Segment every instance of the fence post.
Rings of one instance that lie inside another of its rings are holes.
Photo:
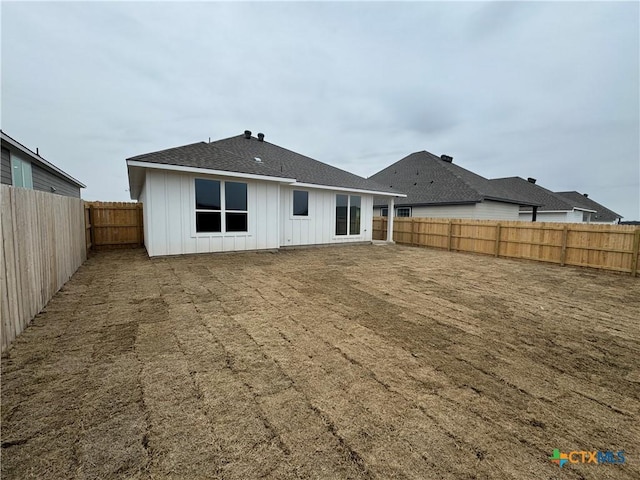
[[[501,229],[501,224],[497,222],[496,227],[496,232],[495,251],[495,257],[499,256],[500,241]]]
[[[568,227],[566,224],[563,229],[562,238],[562,248],[561,252],[560,265],[563,266],[565,265],[566,255],[567,244],[568,232]]]
[[[417,246],[415,230],[415,219],[413,218],[411,218],[411,242],[412,246]]]
[[[449,220],[448,225],[448,251],[451,251],[452,249],[452,222],[453,221]]]
[[[95,212],[94,205],[90,203],[89,207],[90,227],[90,237],[92,248],[92,249],[96,249],[95,225]]]
[[[640,229],[637,229],[634,234],[633,251],[632,255],[631,272],[631,276],[637,276],[638,264],[638,259],[640,248]]]

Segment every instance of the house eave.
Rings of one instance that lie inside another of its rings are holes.
[[[368,194],[379,196],[398,197],[402,198],[406,198],[406,194],[397,193],[389,192],[384,192],[372,190],[361,189],[349,187],[343,187],[327,185],[316,184],[300,182],[295,182],[290,186],[305,188],[311,188],[327,190],[340,191]]]
[[[5,133],[1,131],[1,140],[22,153],[28,156],[31,161],[33,161],[40,166],[63,178],[76,186],[80,188],[87,188],[84,184],[43,158],[39,155],[12,138]]]
[[[290,184],[294,183],[296,180],[292,178],[282,177],[276,177],[267,175],[263,175],[221,170],[166,164],[161,164],[149,162],[144,162],[133,160],[127,160],[127,166],[132,167],[162,170],[177,172],[202,174],[240,178],[268,181]]]

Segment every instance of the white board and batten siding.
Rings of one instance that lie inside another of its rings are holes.
[[[365,242],[372,240],[373,195],[284,185],[277,182],[210,175],[201,175],[148,169],[139,199],[143,204],[145,246],[150,256],[274,249],[289,246]],[[205,178],[222,181],[235,181],[247,183],[248,231],[233,233],[197,233],[195,223],[195,178]],[[361,228],[359,235],[335,236],[336,194],[357,195],[361,197]],[[305,217],[293,217],[293,189],[309,191],[309,215]]]
[[[145,245],[150,256],[269,249],[278,249],[278,184],[274,182],[255,181],[242,178],[187,174],[154,170],[148,170],[140,198],[144,205]],[[235,181],[247,183],[248,233],[197,233],[195,223],[195,178],[204,178],[223,181]]]
[[[357,242],[368,242],[372,240],[373,211],[373,196],[369,194],[290,186],[280,186],[281,219],[280,240],[280,246],[285,247],[292,246],[333,244]],[[361,216],[360,233],[356,235],[335,235],[336,226],[336,198],[337,194],[361,196]],[[309,193],[308,208],[309,206],[308,217],[293,216],[293,190],[303,190]]]
[[[519,220],[519,206],[514,204],[486,200],[475,204],[459,205],[425,206],[412,206],[411,217],[434,218],[454,218],[465,219],[488,220],[503,220],[514,221]],[[374,214],[379,217],[381,209],[376,207]]]

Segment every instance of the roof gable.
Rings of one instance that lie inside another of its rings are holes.
[[[429,152],[423,151],[413,153],[375,174],[369,178],[388,187],[404,191],[407,195],[406,199],[398,203],[404,205],[441,205],[478,203],[484,200],[492,200],[518,204],[530,204],[530,202],[516,195],[512,195],[483,177],[461,167],[451,162],[445,161]],[[381,199],[376,201],[376,205],[384,203]]]

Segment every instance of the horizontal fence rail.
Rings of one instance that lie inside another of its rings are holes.
[[[1,209],[0,236],[2,240],[2,251],[0,256],[1,286],[1,301],[0,332],[2,351],[6,350],[14,339],[18,336],[86,259],[86,243],[83,204],[82,199],[1,185]]]
[[[394,218],[393,240],[400,244],[438,248],[454,251],[477,253],[509,258],[514,258],[624,272],[636,276],[639,268],[640,230],[637,226],[531,222],[420,218]],[[373,238],[379,240],[386,239],[387,217],[374,217]]]
[[[91,245],[94,250],[125,248],[136,248],[144,245],[143,212],[141,203],[119,202],[85,202],[85,222],[87,233],[87,245]]]

